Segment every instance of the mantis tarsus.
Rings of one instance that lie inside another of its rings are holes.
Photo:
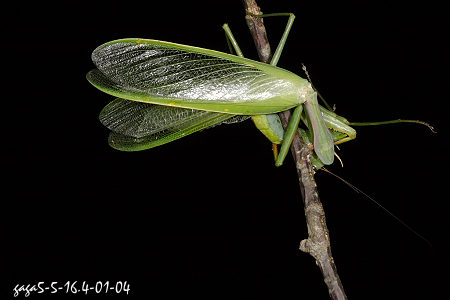
[[[301,118],[308,128],[301,133],[313,142],[317,159],[315,164],[316,168],[331,164],[334,158],[334,145],[356,138],[356,132],[348,121],[318,104],[317,93],[309,81],[276,66],[295,18],[294,14],[271,14],[262,16],[279,15],[288,15],[289,19],[286,28],[270,63],[266,64],[244,58],[228,26],[223,26],[228,39],[238,56],[210,50],[155,40],[137,39],[125,39],[108,42],[94,50],[92,58],[98,69],[94,69],[87,74],[88,81],[99,89],[109,94],[119,97],[106,106],[100,114],[101,122],[112,131],[109,141],[111,146],[120,150],[133,151],[148,149],[167,143],[195,132],[225,122],[239,122],[251,116],[259,130],[274,144],[282,143],[279,155],[276,159],[277,167],[282,164],[299,124]],[[284,131],[276,113],[291,108],[295,108],[286,131]]]

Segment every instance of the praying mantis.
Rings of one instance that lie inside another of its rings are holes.
[[[318,94],[309,81],[291,72],[276,66],[295,18],[293,13],[264,14],[258,17],[282,15],[289,17],[285,30],[269,65],[244,58],[241,51],[228,26],[223,26],[228,40],[234,48],[236,55],[163,41],[144,39],[124,39],[108,42],[95,49],[92,54],[92,59],[97,68],[87,74],[88,81],[99,90],[118,97],[103,108],[100,114],[100,121],[112,131],[109,138],[109,144],[114,148],[126,151],[136,151],[148,149],[165,144],[203,129],[223,123],[241,122],[250,116],[259,130],[274,144],[281,144],[280,152],[276,156],[275,166],[281,166],[302,119],[307,129],[300,129],[302,137],[313,143],[315,155],[314,166],[319,170],[322,166],[332,164],[334,160],[334,145],[354,139],[357,133],[346,119],[323,107],[318,104]],[[282,126],[277,113],[291,108],[295,108],[285,131]],[[394,120],[399,122],[408,120]]]

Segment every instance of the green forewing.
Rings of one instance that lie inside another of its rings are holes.
[[[303,103],[303,98],[299,96],[301,89],[306,85],[307,81],[286,70],[251,60],[220,52],[172,43],[153,40],[135,39],[126,39],[109,42],[100,46],[92,52],[92,59],[98,69],[87,73],[88,80],[99,89],[113,95],[126,99],[157,104],[234,114],[245,114],[249,115],[274,113],[288,109]]]

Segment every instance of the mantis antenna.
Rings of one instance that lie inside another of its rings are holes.
[[[361,190],[341,177],[333,173],[327,169],[326,168],[322,168],[320,169],[332,175],[340,180],[354,190],[354,191],[363,195],[375,204],[385,212],[392,217],[410,231],[425,242],[431,247],[432,247],[432,245],[430,241],[421,235],[416,231],[413,229],[398,217],[382,205],[367,194]]]

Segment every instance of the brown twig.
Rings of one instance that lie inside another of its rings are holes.
[[[297,132],[292,143],[291,150],[295,160],[303,199],[306,219],[308,230],[308,238],[300,242],[300,250],[309,254],[314,257],[320,269],[332,299],[347,299],[332,256],[328,228],[327,230],[326,221],[324,210],[319,198],[317,188],[313,174],[314,174],[310,159],[313,148],[311,144],[305,144]],[[263,14],[262,13],[255,0],[243,0],[246,11],[251,13],[246,15],[246,20],[256,46],[261,61],[268,63],[271,57],[271,51],[266,32],[262,18],[251,16]],[[285,128],[289,120],[290,114],[289,110],[279,114]]]

